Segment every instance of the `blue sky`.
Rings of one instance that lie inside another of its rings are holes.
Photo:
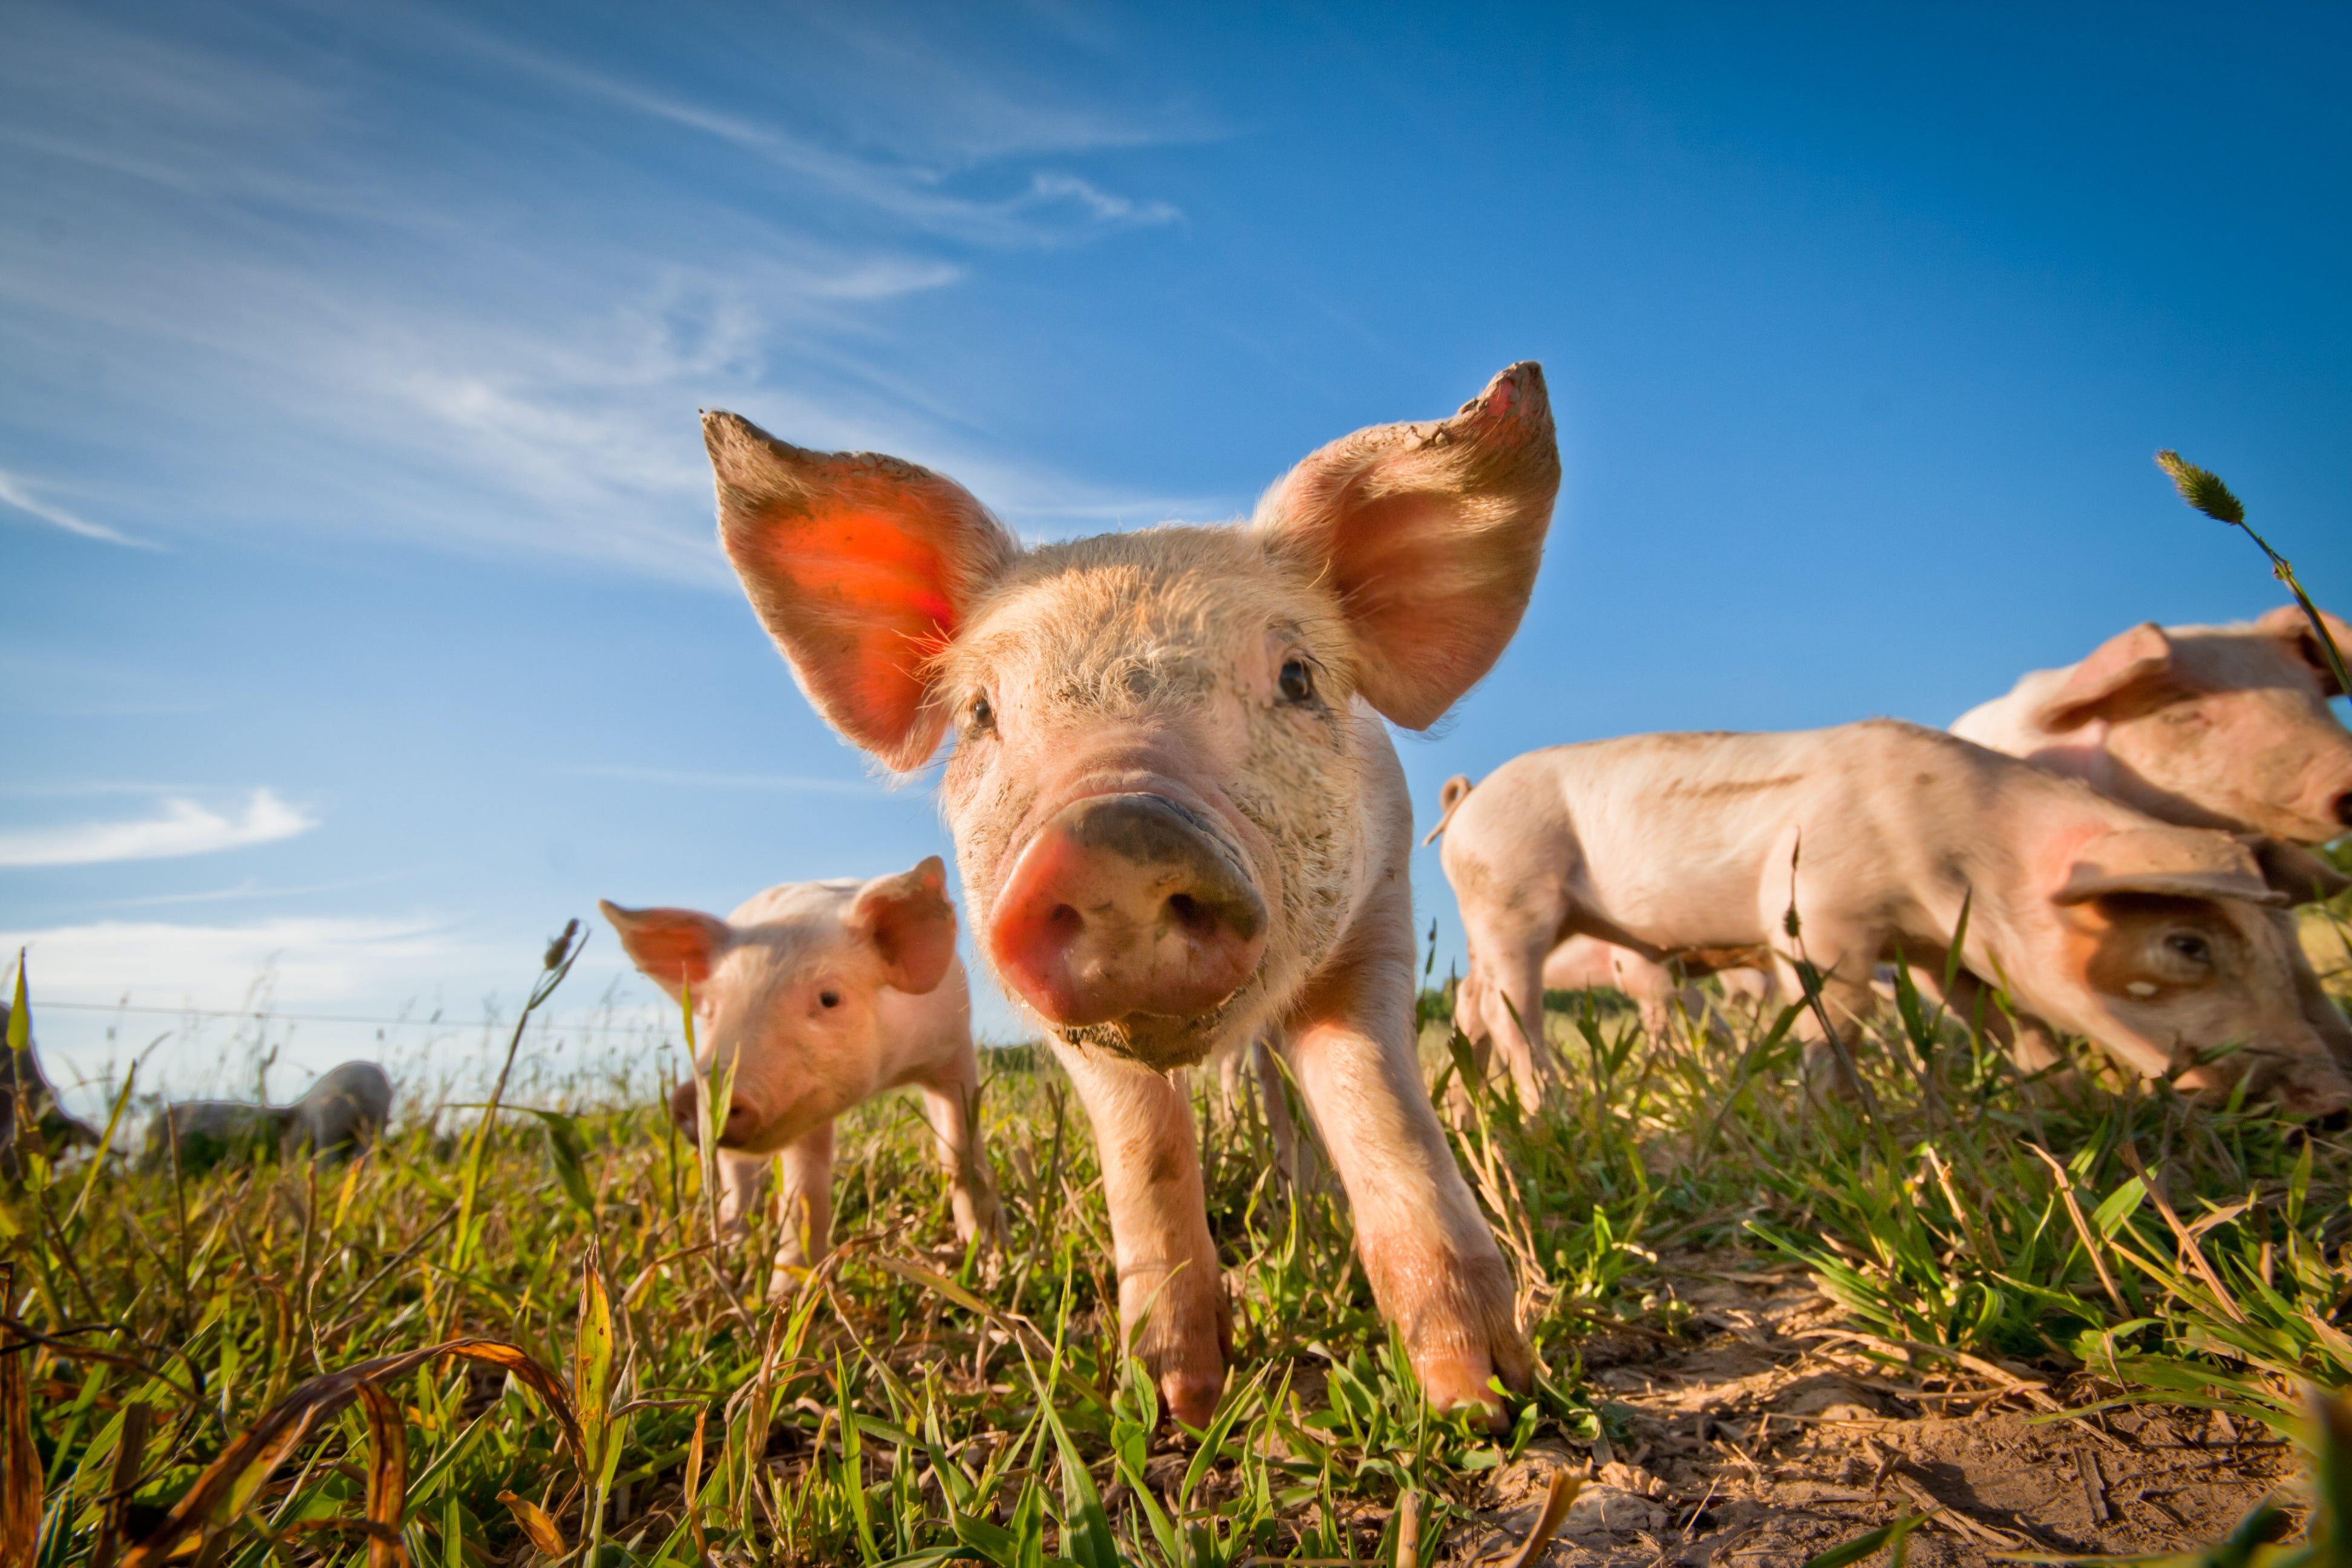
[[[2340,9],[1646,5],[1463,9],[72,5],[12,0],[0,16],[0,940],[27,943],[41,1038],[71,1073],[166,1035],[157,1067],[179,1089],[218,1088],[230,1026],[169,1009],[237,1009],[264,975],[281,1015],[279,1091],[343,1056],[470,1051],[475,1035],[312,1020],[433,1016],[469,1022],[518,999],[544,935],[601,897],[724,910],[775,880],[893,870],[945,846],[927,792],[884,789],[802,702],[718,556],[695,412],[726,405],[805,446],[884,448],[952,472],[1030,537],[1237,514],[1293,459],[1360,424],[1443,415],[1512,359],[1546,363],[1567,471],[1544,574],[1518,641],[1438,738],[1401,742],[1424,816],[1441,782],[1539,744],[1658,728],[1795,728],[1887,712],[1936,723],[2137,621],[2242,618],[2281,600],[2249,544],[2175,502],[2148,458],[2168,445],[2223,473],[2325,602],[2352,602],[2340,455],[2352,412],[2351,17]],[[596,945],[557,1007],[575,1040],[600,997],[632,1017],[652,1004],[597,921]],[[1460,940],[1433,852],[1416,888],[1446,958]]]

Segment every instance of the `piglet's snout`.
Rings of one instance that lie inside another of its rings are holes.
[[[670,1098],[670,1110],[674,1121],[687,1138],[698,1137],[697,1123],[698,1091],[696,1083],[689,1079],[675,1087]],[[730,1107],[722,1125],[716,1130],[716,1143],[727,1147],[753,1131],[758,1121],[756,1110],[738,1096]]]
[[[1251,977],[1266,949],[1265,902],[1244,873],[1185,809],[1155,794],[1128,793],[1086,797],[1047,820],[1024,849],[997,902],[988,937],[998,973],[1050,1023],[1069,1026],[1102,1024],[1136,1015],[1193,1017],[1221,1005]]]

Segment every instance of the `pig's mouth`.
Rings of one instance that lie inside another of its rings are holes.
[[[1203,1058],[1217,1042],[1232,1003],[1262,971],[1268,940],[1268,908],[1243,858],[1203,814],[1154,791],[1131,790],[1087,795],[1065,804],[1041,825],[1015,857],[991,914],[989,957],[1010,988],[1065,1039],[1161,1067],[1187,1065]]]
[[[1127,1058],[1159,1071],[1197,1065],[1211,1055],[1223,1037],[1227,1022],[1250,987],[1248,983],[1208,1013],[1183,1017],[1136,1013],[1103,1024],[1056,1026],[1055,1033],[1067,1044]]]

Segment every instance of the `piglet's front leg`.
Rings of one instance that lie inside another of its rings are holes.
[[[824,1257],[830,1247],[831,1187],[834,1144],[834,1126],[829,1121],[786,1146],[776,1158],[782,1178],[777,1195],[778,1245],[770,1287],[772,1300],[793,1284],[790,1270],[804,1268]]]
[[[1056,1043],[1056,1054],[1071,1078],[1092,1124],[1101,1163],[1118,1278],[1121,1326],[1128,1351],[1142,1360],[1173,1415],[1193,1427],[1207,1426],[1222,1392],[1230,1344],[1230,1324],[1214,1245],[1207,1228],[1203,1185],[1190,1106],[1171,1078],[1139,1065]]]
[[[1422,1079],[1412,1037],[1411,936],[1408,917],[1401,910],[1311,985],[1289,1020],[1292,1068],[1352,1205],[1359,1250],[1382,1313],[1401,1332],[1428,1401],[1438,1409],[1483,1405],[1501,1420],[1500,1402],[1487,1384],[1495,1375],[1514,1390],[1529,1386],[1529,1350],[1517,1326],[1513,1279],[1444,1137]],[[1381,897],[1394,902],[1407,897],[1401,877]]]
[[[968,1246],[977,1237],[989,1248],[1001,1249],[1006,1238],[996,1186],[978,1132],[979,1088],[975,1075],[967,1071],[922,1084],[926,1117],[933,1130],[939,1155],[949,1182],[952,1212],[958,1237]]]

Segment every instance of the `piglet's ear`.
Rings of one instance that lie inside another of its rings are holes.
[[[2055,901],[2066,906],[2116,894],[2135,893],[2237,900],[2262,905],[2283,905],[2286,899],[2271,889],[2253,853],[2237,838],[2219,831],[2169,826],[2154,826],[2105,833],[2086,842],[2078,851]]]
[[[693,910],[667,908],[628,910],[600,900],[600,910],[617,931],[624,947],[636,966],[675,998],[683,984],[701,986],[731,939],[730,928],[721,921]]]
[[[1505,370],[1450,420],[1368,427],[1307,458],[1261,500],[1255,522],[1274,550],[1336,589],[1356,638],[1359,689],[1378,710],[1405,728],[1426,729],[1490,668],[1516,631],[1530,596],[1560,478],[1555,432],[1540,367],[1528,361]]]
[[[2254,622],[2256,630],[2285,641],[2293,656],[2308,665],[2317,679],[2324,697],[2345,696],[2310,621],[2299,605],[2284,605],[2266,612]],[[2323,610],[2321,617],[2340,655],[2352,661],[2352,623]]]
[[[2064,732],[2100,719],[2117,717],[2137,705],[2160,701],[2185,689],[2173,673],[2173,646],[2161,627],[2151,622],[2141,624],[2110,639],[2076,666],[2063,686],[2036,711],[2035,723],[2045,731]]]
[[[1015,552],[1013,541],[972,496],[950,479],[895,458],[868,453],[823,454],[792,447],[731,414],[713,411],[704,416],[704,434],[715,473],[720,540],[757,614],[785,655],[805,695],[836,730],[894,770],[909,771],[928,762],[944,730],[947,713],[931,697],[929,664],[951,640],[978,590]]]
[[[946,892],[943,862],[933,855],[908,872],[873,879],[859,890],[845,921],[852,932],[872,942],[882,958],[889,985],[909,994],[927,994],[940,984],[955,953],[956,917]]]

